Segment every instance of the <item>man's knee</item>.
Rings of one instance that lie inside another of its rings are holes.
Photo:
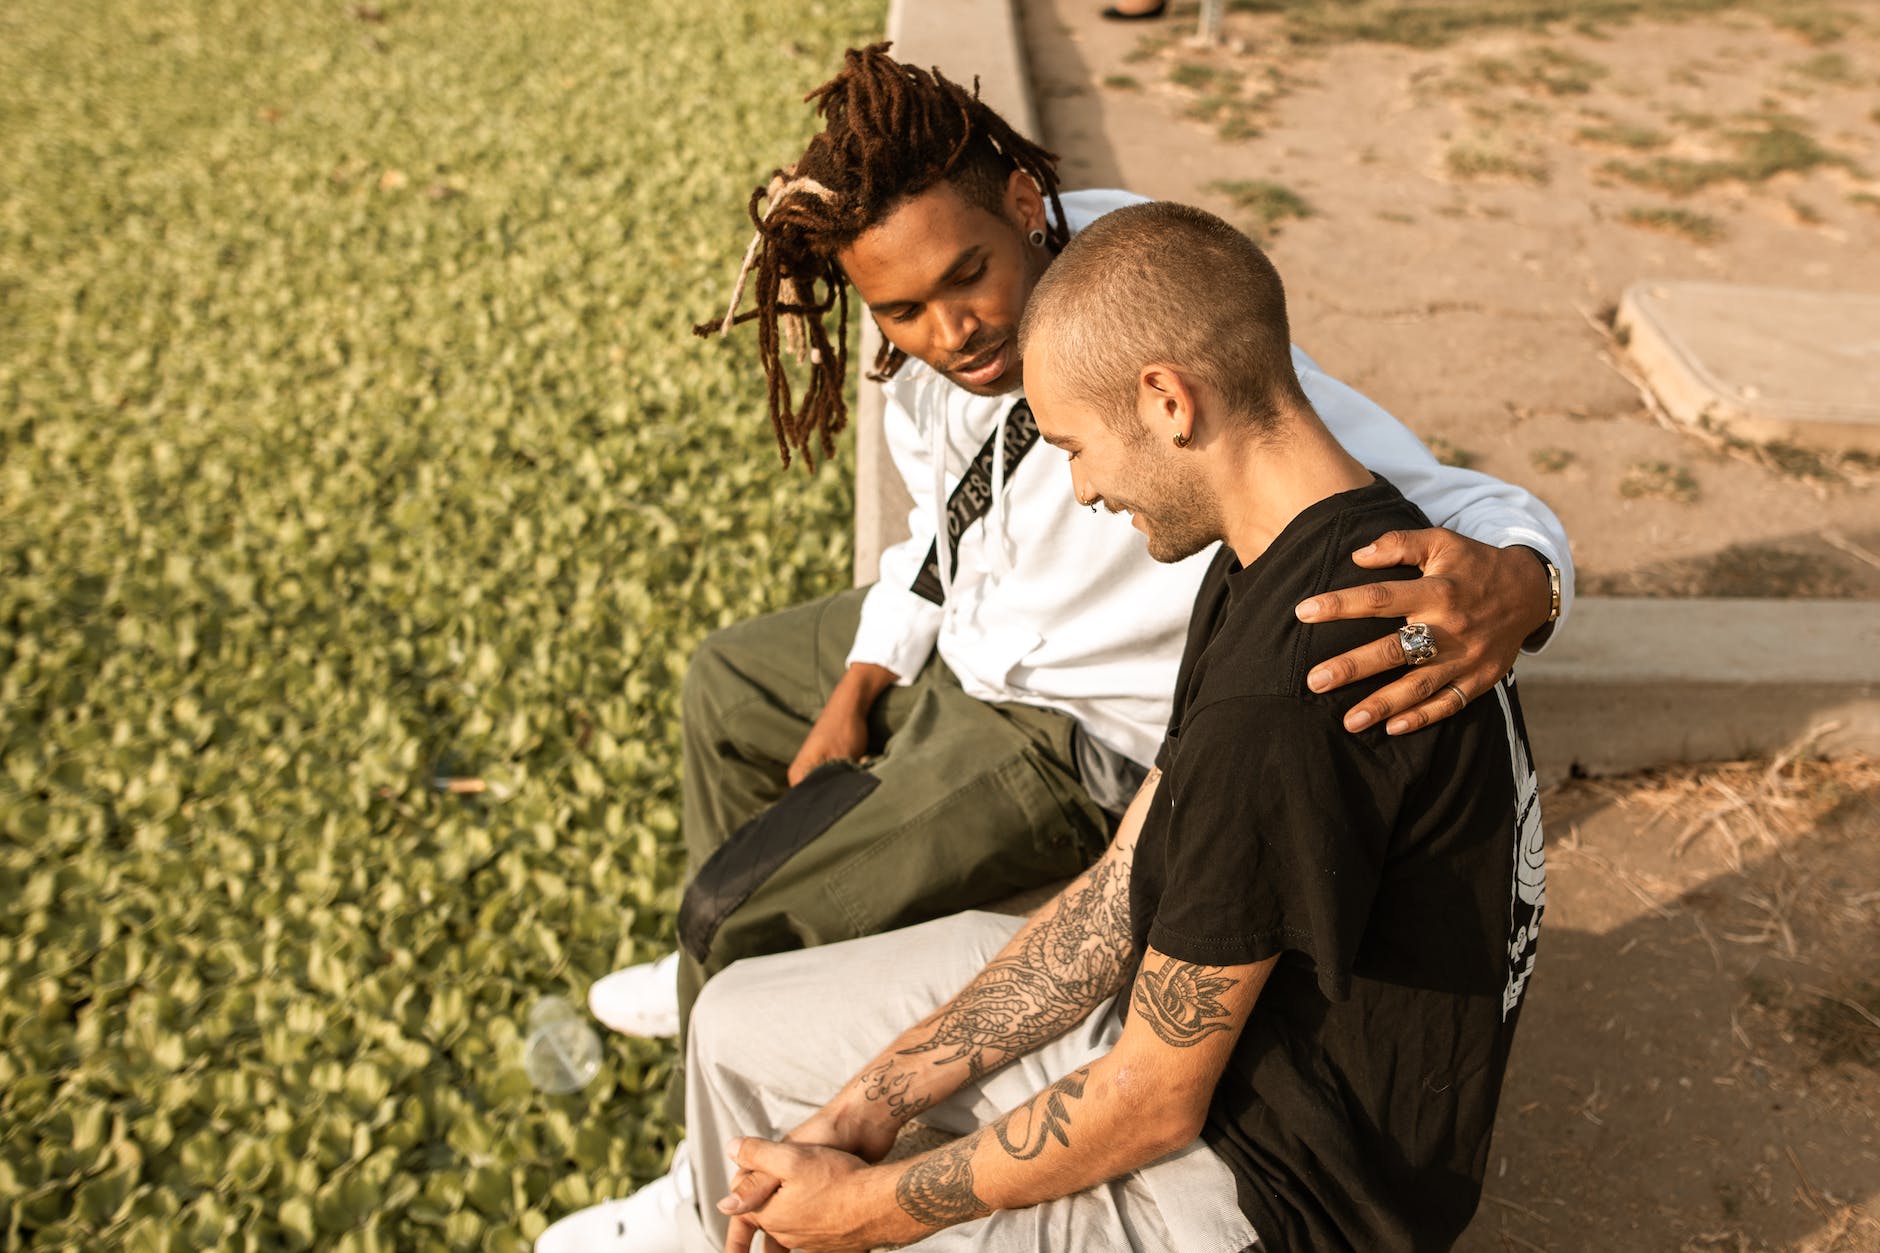
[[[693,1067],[741,1069],[736,1060],[742,1045],[775,1038],[792,1009],[802,1007],[776,1003],[774,984],[765,977],[763,957],[736,962],[709,978],[698,995],[689,1016],[687,1032]]]
[[[687,722],[707,714],[714,695],[723,691],[735,672],[729,657],[736,627],[722,628],[707,635],[697,647],[688,664],[682,684],[682,718]]]

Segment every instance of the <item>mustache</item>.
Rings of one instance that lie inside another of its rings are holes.
[[[1003,345],[1005,338],[999,331],[975,336],[945,368],[945,372],[954,373],[985,364]]]

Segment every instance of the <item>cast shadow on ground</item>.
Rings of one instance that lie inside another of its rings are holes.
[[[1880,1248],[1876,1187],[1880,1174],[1880,954],[1873,943],[1880,892],[1880,793],[1869,777],[1798,838],[1730,866],[1742,851],[1709,832],[1685,841],[1694,812],[1651,825],[1596,784],[1569,784],[1548,797],[1549,907],[1536,977],[1526,1006],[1488,1164],[1486,1196],[1461,1250],[1676,1250],[1691,1253],[1792,1249],[1820,1252]]]

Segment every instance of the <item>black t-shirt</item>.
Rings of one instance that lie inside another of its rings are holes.
[[[1429,525],[1419,511],[1383,480],[1308,507],[1249,568],[1224,547],[1199,590],[1160,766],[1165,773],[1135,853],[1130,899],[1138,956],[1146,943],[1178,960],[1224,967],[1280,956],[1217,1088],[1203,1136],[1238,1176],[1240,1205],[1270,1251],[1446,1249],[1476,1210],[1496,1105],[1544,902],[1537,789],[1511,679],[1428,731],[1401,737],[1343,731],[1342,715],[1393,675],[1318,696],[1304,685],[1312,665],[1380,636],[1379,620],[1306,625],[1294,618],[1295,603],[1318,592],[1417,573],[1362,570],[1348,555],[1386,530]]]

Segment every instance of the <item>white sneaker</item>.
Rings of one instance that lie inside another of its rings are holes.
[[[625,1198],[602,1202],[564,1217],[546,1229],[533,1245],[534,1253],[683,1253],[683,1211],[694,1205],[694,1186],[685,1142],[675,1151],[669,1172]]]
[[[609,1028],[629,1036],[660,1038],[675,1036],[680,1028],[677,980],[679,956],[675,951],[653,962],[632,966],[605,976],[590,987],[587,1003],[594,1016]]]

